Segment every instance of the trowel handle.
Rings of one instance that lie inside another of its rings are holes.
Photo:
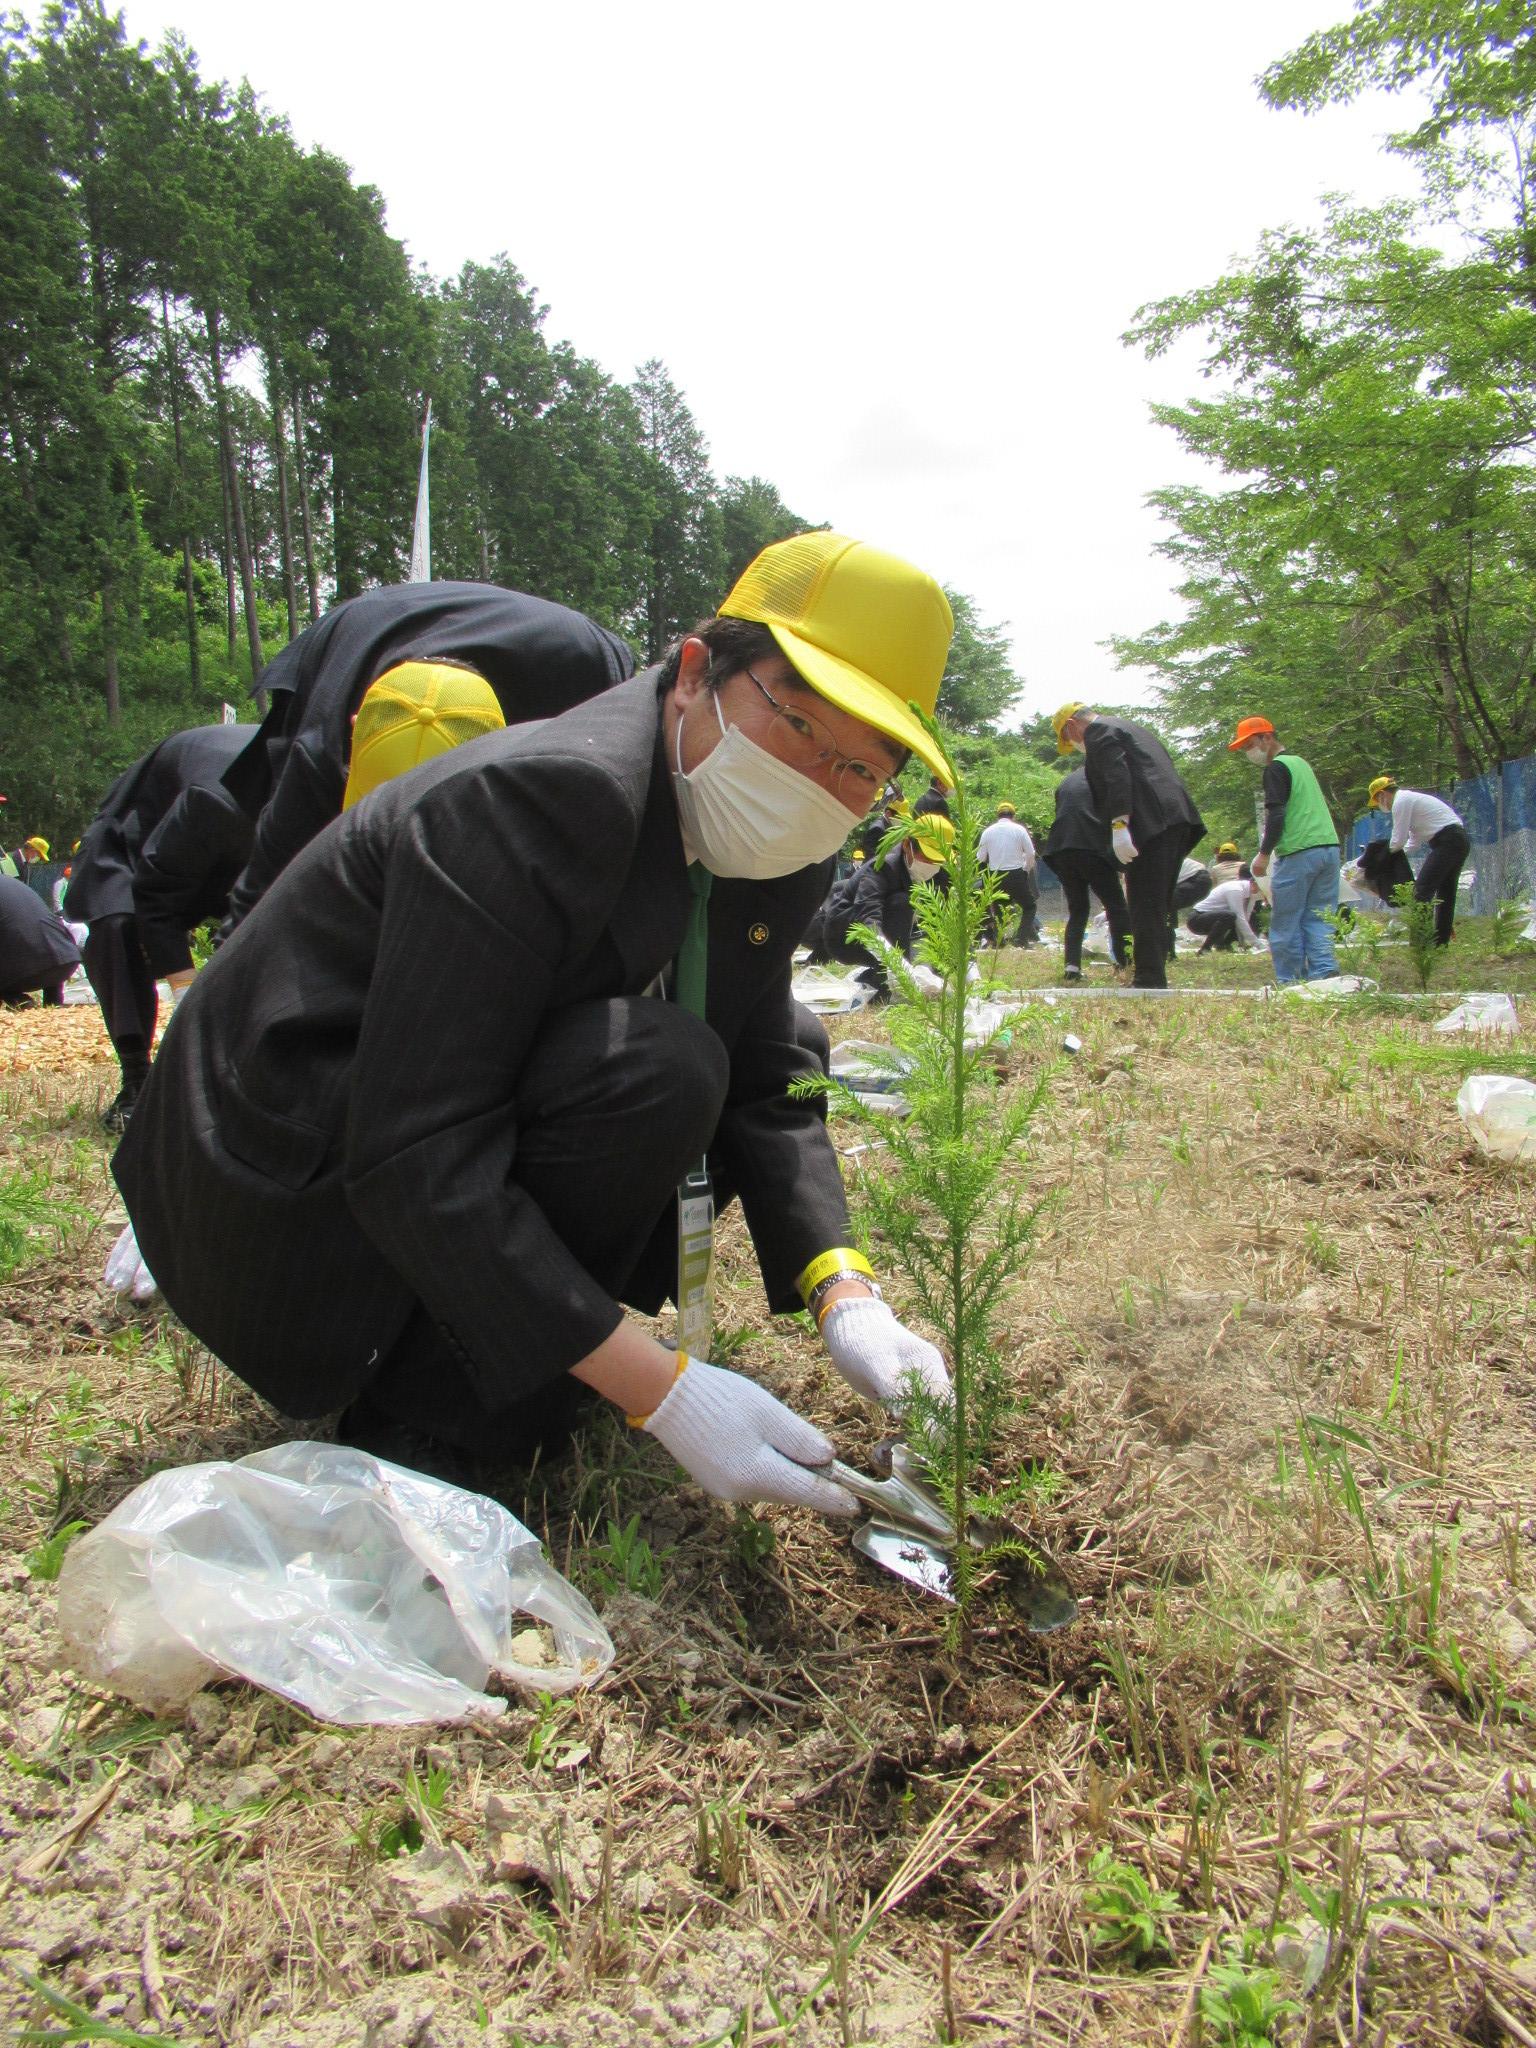
[[[942,1508],[898,1476],[882,1480],[861,1472],[834,1458],[825,1466],[816,1468],[820,1474],[850,1492],[861,1502],[893,1521],[948,1545],[954,1541],[954,1525]]]

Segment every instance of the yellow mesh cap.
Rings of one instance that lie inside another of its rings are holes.
[[[940,813],[926,813],[920,817],[911,835],[912,841],[920,857],[943,864],[953,851],[955,832],[954,824]]]
[[[25,850],[34,855],[38,860],[45,862],[50,858],[50,843],[39,835],[27,838],[23,843]]]
[[[1397,786],[1394,778],[1383,775],[1372,780],[1368,789],[1368,801],[1374,803],[1378,796],[1383,792],[1390,789],[1395,790]]]
[[[950,772],[908,704],[933,715],[953,633],[952,610],[938,582],[904,560],[838,533],[816,532],[798,535],[765,548],[746,569],[720,608],[720,614],[765,624],[796,671],[820,696],[914,752],[947,785]]]
[[[1063,739],[1063,727],[1070,718],[1089,707],[1082,700],[1073,700],[1063,705],[1052,717],[1052,725],[1055,735],[1059,754],[1066,755],[1072,751],[1070,744]]]
[[[353,732],[350,768],[343,801],[344,811],[387,781],[471,739],[503,727],[506,721],[494,692],[481,675],[467,669],[427,662],[406,662],[387,672],[369,687],[358,710]]]

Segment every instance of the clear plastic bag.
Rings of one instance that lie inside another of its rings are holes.
[[[1465,1080],[1458,1094],[1456,1106],[1480,1150],[1510,1162],[1536,1163],[1536,1083],[1510,1076],[1472,1075]]]
[[[1307,981],[1285,984],[1280,992],[1288,996],[1312,1000],[1328,1000],[1357,994],[1378,992],[1379,983],[1368,977],[1351,974],[1338,974],[1333,976]]]
[[[612,1643],[588,1602],[545,1561],[538,1539],[497,1502],[344,1446],[300,1440],[233,1462],[215,1462],[161,1472],[137,1488],[68,1551],[60,1578],[60,1626],[71,1661],[86,1679],[123,1694],[153,1714],[183,1706],[199,1688],[224,1675],[242,1678],[295,1702],[318,1718],[342,1724],[407,1724],[503,1713],[506,1703],[482,1690],[492,1672],[533,1692],[559,1694],[596,1679],[612,1660]],[[530,1627],[547,1623],[554,1650]]]
[[[820,967],[807,966],[796,973],[792,981],[793,998],[815,1014],[823,1016],[855,1013],[865,1007],[872,1001],[875,991],[871,986],[852,977],[839,975]]]
[[[1438,1032],[1468,1031],[1513,1034],[1519,1029],[1514,998],[1502,993],[1475,993],[1466,995],[1461,1002],[1432,1027]]]

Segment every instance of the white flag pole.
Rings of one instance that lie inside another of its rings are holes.
[[[430,548],[429,447],[432,418],[430,397],[427,404],[421,439],[421,456],[417,500],[408,581],[431,581]]]

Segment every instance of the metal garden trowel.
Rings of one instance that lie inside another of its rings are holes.
[[[921,1463],[905,1444],[891,1445],[889,1477],[873,1477],[836,1460],[821,1470],[873,1511],[870,1519],[855,1530],[851,1542],[861,1556],[952,1603],[953,1550],[958,1539],[952,1518],[925,1478]],[[1077,1617],[1078,1605],[1060,1568],[1032,1548],[1029,1556],[1004,1557],[996,1565],[1008,1600],[1030,1633],[1044,1634],[1068,1625]],[[966,1539],[979,1550],[988,1548],[1016,1533],[1007,1524],[971,1517]]]

